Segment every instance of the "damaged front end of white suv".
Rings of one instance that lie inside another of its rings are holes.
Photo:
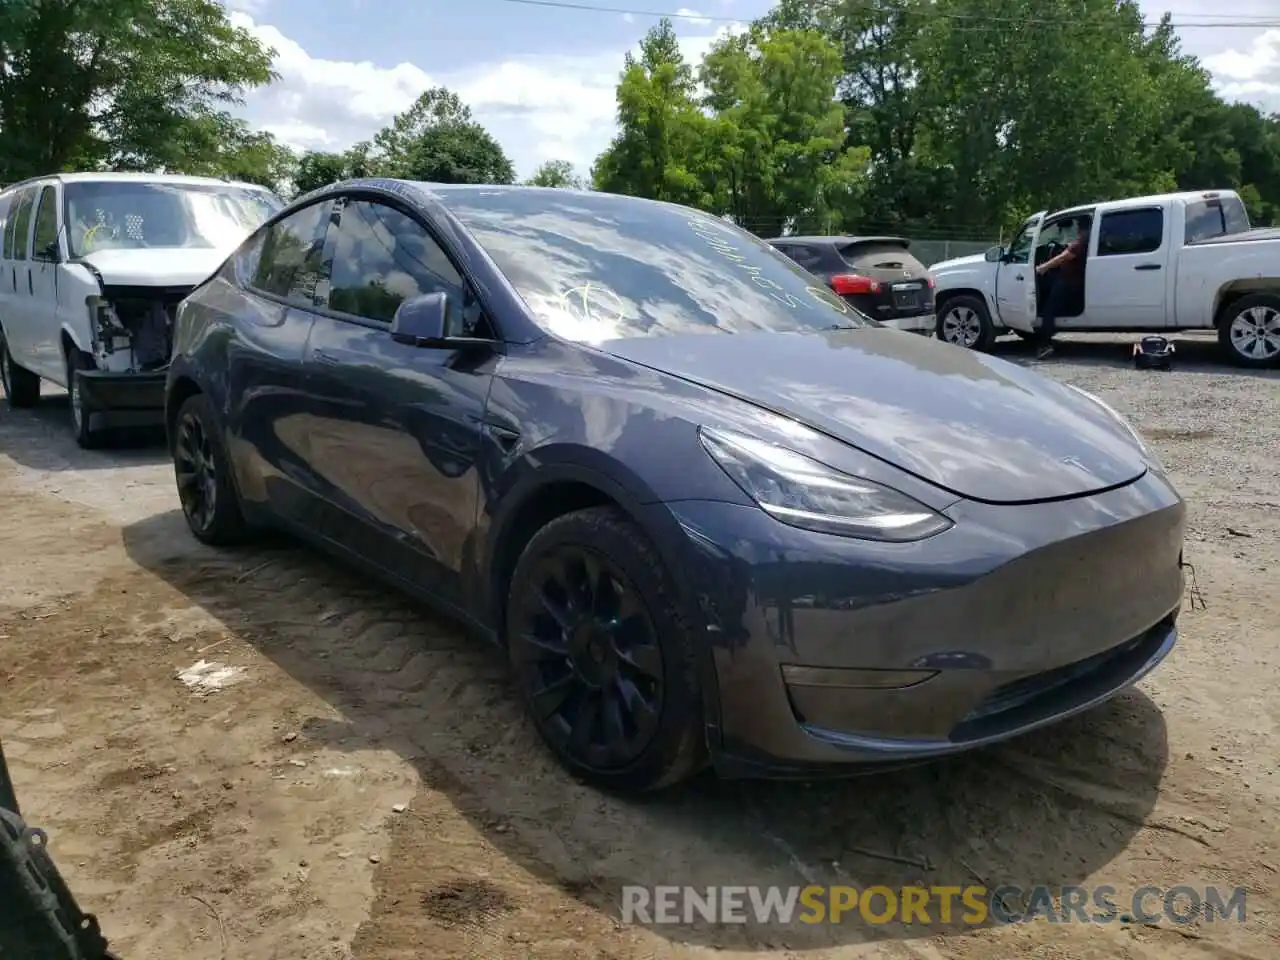
[[[160,425],[163,421],[164,385],[172,349],[173,322],[178,306],[194,288],[211,276],[247,235],[283,205],[275,195],[260,187],[196,179],[156,177],[143,179],[105,179],[66,183],[63,209],[69,258],[61,266],[58,302],[69,392],[78,439],[87,446],[95,433],[117,426]]]

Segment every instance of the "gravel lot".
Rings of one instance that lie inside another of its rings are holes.
[[[1184,337],[1173,373],[1134,372],[1118,339],[1070,338],[1042,371],[1093,391],[1133,418],[1159,451],[1192,508],[1188,552],[1208,609],[1185,611],[1180,648],[1141,688],[1084,717],[984,754],[877,778],[807,785],[695,783],[677,793],[636,803],[607,797],[570,782],[539,748],[490,652],[468,645],[449,624],[288,541],[227,553],[198,547],[183,528],[164,451],[144,445],[86,454],[70,441],[65,398],[49,396],[37,411],[0,411],[0,731],[28,817],[48,830],[55,858],[125,960],[156,958],[581,958],[756,957],[1059,960],[1280,956],[1280,782],[1276,728],[1280,720],[1280,373],[1249,375],[1221,366],[1209,342]],[[690,926],[649,930],[617,922],[622,884],[967,884],[1005,883],[1247,887],[1247,922],[1175,925],[1030,923],[996,928]],[[998,351],[1023,362],[1026,346],[1000,343]]]

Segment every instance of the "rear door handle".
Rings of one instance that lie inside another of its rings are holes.
[[[336,365],[340,362],[338,357],[322,350],[317,349],[313,351],[312,356],[316,363],[327,365]]]
[[[29,295],[33,295],[33,284],[32,273],[29,267],[27,273]]]
[[[1162,265],[1149,263],[1147,264],[1141,264],[1134,267],[1135,270],[1140,271],[1147,271],[1160,270]]]

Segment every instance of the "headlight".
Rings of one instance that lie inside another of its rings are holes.
[[[950,528],[953,522],[921,503],[897,491],[868,480],[847,475],[786,448],[739,434],[702,427],[699,432],[702,444],[712,458],[761,508],[783,523],[809,530],[862,539],[893,542],[910,542],[928,537]]]
[[[1099,397],[1073,384],[1063,382],[1063,385],[1091,401],[1104,411],[1117,423],[1127,431],[1151,465],[1162,471],[1163,466],[1156,454],[1152,451],[1138,430],[1119,412]]]

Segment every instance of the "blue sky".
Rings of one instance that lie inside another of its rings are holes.
[[[549,8],[492,0],[227,0],[233,18],[275,49],[280,82],[252,93],[242,113],[256,126],[267,129],[297,149],[342,149],[370,136],[430,85],[443,84],[459,93],[509,153],[523,178],[545,159],[567,159],[584,172],[614,132],[614,90],[625,52],[633,47],[658,17]],[[1280,111],[1280,29],[1208,27],[1248,17],[1266,17],[1280,24],[1280,0],[1240,0],[1226,13],[1211,0],[1144,0],[1144,7],[1153,18],[1168,8],[1185,23],[1184,45],[1209,65],[1224,93]],[[760,15],[772,5],[768,0],[700,0],[686,7],[687,0],[594,0],[596,5],[691,14],[674,22],[686,53],[695,62],[723,31]]]

